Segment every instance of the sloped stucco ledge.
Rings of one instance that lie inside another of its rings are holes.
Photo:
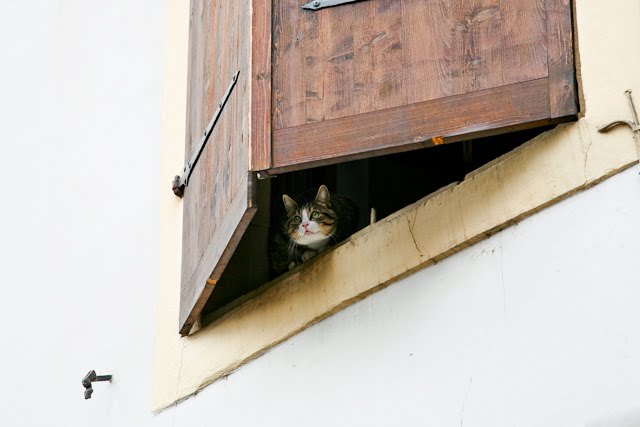
[[[562,125],[539,136],[466,177],[463,182],[451,185],[360,231],[339,246],[264,287],[257,295],[191,336],[182,339],[177,377],[168,375],[165,387],[160,388],[155,377],[153,408],[157,411],[193,394],[295,334],[397,280],[467,247],[547,206],[586,188],[635,164],[638,158],[631,132],[620,129],[607,135],[597,133],[596,125],[583,118],[575,123]],[[175,333],[165,344],[174,348],[179,339]],[[162,342],[158,343],[157,357],[163,358]],[[173,377],[173,384],[167,381]]]

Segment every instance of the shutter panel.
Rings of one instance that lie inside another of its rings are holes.
[[[254,171],[272,175],[283,172],[551,124],[576,118],[577,109],[570,2],[566,0],[363,0],[314,11],[300,8],[306,0],[192,0],[191,9],[186,157],[190,158],[235,73],[239,71],[239,79],[185,188],[180,333],[188,334],[255,212]]]
[[[252,61],[257,64],[256,70],[263,73],[268,62],[261,56],[251,57],[252,18],[251,13],[251,0],[192,0],[191,5],[186,146],[186,159],[191,157],[229,85],[234,74],[239,71],[238,80],[224,107],[184,191],[183,202],[183,242],[180,314],[180,333],[185,336],[190,331],[256,210],[254,199],[252,165],[265,170],[269,163],[268,138],[264,121],[269,112],[251,94],[270,89],[269,85],[252,78]]]
[[[577,112],[570,2],[566,0],[367,0],[314,11],[300,9],[301,0],[272,0],[274,17],[273,34],[273,67],[272,174],[281,172],[386,153],[402,151],[554,123],[573,118]]]

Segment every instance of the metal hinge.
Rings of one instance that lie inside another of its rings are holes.
[[[604,133],[620,125],[628,126],[632,130],[634,138],[638,152],[639,159],[640,161],[640,124],[631,94],[633,92],[629,89],[625,91],[632,118],[632,121],[624,120],[619,120],[615,121],[603,126],[598,127],[598,132]]]
[[[223,97],[205,130],[199,143],[192,155],[190,159],[185,165],[181,176],[175,176],[172,185],[172,189],[175,195],[179,197],[183,197],[185,188],[188,186],[190,177],[193,170],[198,161],[203,150],[206,145],[211,134],[229,97],[233,90],[237,82],[240,71],[237,71],[233,77]]]
[[[324,8],[331,7],[354,2],[362,1],[364,0],[315,0],[310,2],[303,5],[302,8],[304,9],[311,10],[315,11]]]

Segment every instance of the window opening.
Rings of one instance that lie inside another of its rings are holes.
[[[310,190],[317,190],[322,183],[332,191],[353,199],[359,207],[358,230],[366,227],[370,221],[370,208],[376,208],[378,221],[444,186],[464,179],[465,175],[497,158],[552,127],[548,126],[478,139],[452,143],[424,149],[325,166],[283,174],[271,179],[258,181],[257,195],[259,208],[202,312],[202,325],[210,323],[278,281],[269,270],[269,240],[274,232],[280,229],[283,208],[282,194],[294,195]]]

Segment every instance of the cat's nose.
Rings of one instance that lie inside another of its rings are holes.
[[[302,222],[302,227],[306,229],[309,225],[309,224],[308,222],[304,222],[303,224]]]

